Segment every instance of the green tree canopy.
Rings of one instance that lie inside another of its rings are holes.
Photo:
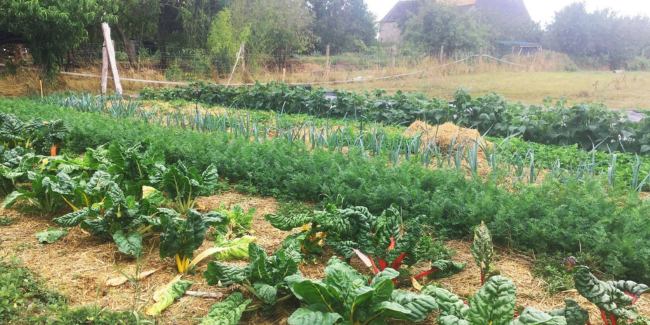
[[[112,14],[118,10],[117,6],[107,0],[0,0],[0,26],[9,31],[20,35],[27,41],[26,46],[30,52],[34,61],[41,69],[41,77],[51,79],[55,76],[67,53],[78,46],[87,39],[88,33],[86,29],[89,25],[104,22],[115,23],[117,18]]]
[[[368,9],[366,3],[362,0],[308,0],[309,5],[315,17],[313,28],[314,35],[316,38],[315,48],[323,53],[328,43],[332,52],[354,51],[364,47],[369,46],[375,41],[377,32],[375,21],[375,17]]]
[[[489,25],[480,23],[481,18],[479,13],[472,11],[463,12],[452,6],[431,1],[421,6],[418,13],[402,24],[402,31],[405,40],[416,47],[422,47],[426,50],[438,49],[441,45],[450,50],[476,50],[482,47],[487,47],[493,39],[492,29]]]

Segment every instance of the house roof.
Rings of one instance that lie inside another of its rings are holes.
[[[408,15],[417,13],[421,2],[417,1],[399,1],[380,22],[382,23],[395,22],[399,22],[408,17]]]
[[[440,3],[455,4],[460,10],[470,10],[475,9],[484,14],[498,14],[504,17],[512,19],[530,19],[530,15],[525,5],[523,0],[435,0]],[[407,19],[409,14],[417,14],[421,1],[399,1],[381,21],[382,23],[391,22],[398,22]]]

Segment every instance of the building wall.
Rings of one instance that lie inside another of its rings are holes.
[[[401,40],[401,32],[398,26],[398,22],[388,22],[384,23],[380,23],[380,30],[379,41],[382,43],[399,43]]]

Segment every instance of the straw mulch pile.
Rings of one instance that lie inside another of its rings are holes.
[[[421,135],[422,145],[423,148],[430,147],[438,147],[441,153],[448,154],[453,142],[453,151],[462,150],[465,148],[472,147],[478,142],[479,146],[485,148],[493,144],[481,138],[481,134],[477,130],[459,127],[450,122],[434,126],[422,121],[418,120],[410,125],[403,135],[412,137],[417,135]],[[479,157],[485,159],[485,153],[480,149]]]
[[[72,229],[69,234],[54,244],[45,245],[37,243],[34,232],[53,226],[51,217],[19,213],[14,210],[0,210],[0,214],[15,219],[12,225],[0,228],[2,243],[0,247],[0,257],[14,255],[21,259],[24,266],[36,271],[53,287],[68,295],[72,306],[77,306],[94,304],[114,310],[127,310],[136,305],[139,311],[144,311],[152,302],[153,292],[170,281],[175,275],[175,263],[170,259],[161,260],[158,256],[158,238],[148,240],[140,270],[163,269],[140,281],[137,289],[128,282],[116,287],[107,287],[104,283],[109,279],[120,275],[116,267],[128,275],[134,274],[137,263],[135,259],[119,252],[113,243],[106,243],[91,236],[78,228]],[[507,250],[498,250],[499,259],[496,263],[502,274],[511,278],[517,284],[517,305],[523,307],[531,306],[543,310],[547,310],[562,307],[564,298],[574,298],[591,311],[592,323],[599,324],[598,310],[572,290],[552,296],[547,295],[542,280],[532,277],[532,258]],[[252,229],[252,233],[269,253],[278,248],[288,233],[273,228],[262,217],[277,210],[277,203],[274,199],[254,197],[233,193],[226,193],[198,200],[197,209],[204,212],[216,208],[221,204],[228,206],[239,205],[246,209],[253,207],[257,209]],[[159,324],[198,324],[211,306],[235,291],[242,291],[246,297],[252,296],[238,287],[222,288],[208,286],[202,275],[209,258],[200,263],[196,273],[183,277],[196,283],[189,290],[220,293],[220,298],[199,298],[186,296],[172,305],[157,319]],[[462,297],[475,293],[480,287],[480,272],[474,264],[469,248],[471,242],[454,240],[446,244],[458,252],[452,259],[468,263],[466,269],[459,274],[439,281],[447,288]],[[277,316],[266,316],[250,313],[243,316],[242,324],[286,324],[286,320],[300,304],[294,299],[290,299],[279,306]],[[316,279],[323,278],[326,263],[333,254],[327,248],[324,255],[301,265],[300,269],[304,277]],[[650,305],[646,296],[638,300],[640,310],[647,311]],[[370,272],[354,257],[352,265],[362,272]],[[433,324],[436,315],[432,314],[421,324]],[[214,244],[207,240],[197,252],[205,250]],[[233,261],[229,263],[245,266],[246,261]],[[414,271],[424,270],[428,265],[419,265]],[[390,324],[408,324],[405,322],[395,321]],[[409,286],[401,289],[415,290]]]

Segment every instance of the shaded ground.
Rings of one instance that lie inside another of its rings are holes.
[[[134,274],[137,263],[135,259],[119,252],[113,243],[99,241],[78,228],[72,229],[69,235],[54,244],[44,245],[37,243],[34,233],[53,225],[50,217],[19,213],[14,210],[0,210],[0,214],[15,219],[12,225],[0,228],[0,256],[16,256],[22,260],[24,266],[38,272],[55,288],[70,296],[71,305],[77,306],[94,304],[114,310],[136,309],[142,311],[152,303],[151,297],[154,291],[171,280],[175,275],[175,265],[171,259],[162,260],[158,257],[157,238],[150,240],[145,247],[145,254],[140,266],[144,270],[165,267],[151,276],[141,281],[136,289],[129,282],[117,287],[107,287],[103,284],[107,279],[119,276],[118,268],[129,275]],[[517,306],[526,307],[530,306],[545,310],[562,307],[564,298],[576,299],[591,312],[591,321],[595,324],[601,324],[595,306],[587,302],[572,290],[549,296],[546,291],[543,281],[532,276],[532,261],[530,257],[505,249],[499,249],[497,265],[503,275],[510,277],[517,286]],[[226,193],[200,199],[197,209],[205,211],[217,208],[221,203],[228,206],[239,205],[246,209],[253,207],[257,209],[251,232],[270,253],[279,246],[288,233],[273,228],[263,218],[264,214],[273,212],[278,208],[275,199],[255,197],[234,193]],[[222,293],[221,298],[213,299],[186,296],[164,311],[158,319],[158,324],[197,324],[212,304],[220,301],[232,292],[241,290],[237,287],[221,288],[208,286],[202,275],[209,258],[200,263],[196,273],[187,275],[184,279],[196,282],[190,290]],[[458,252],[452,260],[467,262],[467,268],[461,273],[439,281],[448,289],[462,297],[475,293],[480,287],[480,273],[472,258],[469,248],[470,241],[452,240],[446,244]],[[295,300],[289,300],[280,305],[277,315],[271,317],[253,314],[243,315],[242,324],[286,324],[286,319],[300,304]],[[302,274],[309,278],[322,278],[326,261],[332,256],[331,252],[326,252],[323,256],[300,266]],[[641,311],[647,311],[650,303],[645,295],[637,303]],[[363,272],[369,271],[353,258],[353,266]],[[197,252],[211,247],[214,243],[207,240]],[[422,324],[434,324],[435,315],[431,315]],[[429,265],[419,265],[416,269],[425,270]],[[229,263],[244,265],[245,261],[235,261]]]

